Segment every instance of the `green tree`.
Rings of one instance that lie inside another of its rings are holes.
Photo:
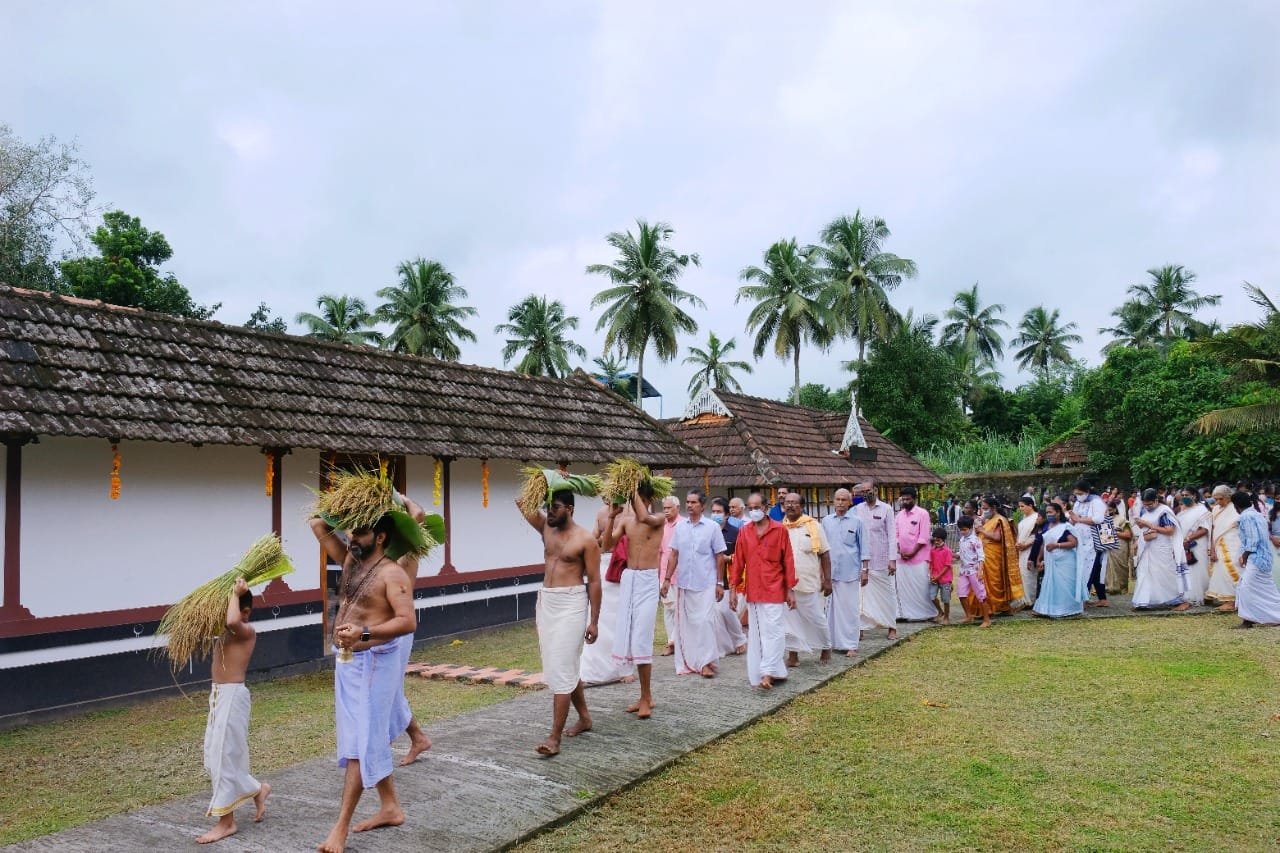
[[[1202,296],[1192,287],[1197,275],[1181,265],[1173,264],[1147,270],[1149,281],[1132,285],[1127,289],[1133,301],[1146,305],[1151,309],[1149,335],[1166,348],[1176,339],[1183,336],[1189,325],[1200,323],[1195,313],[1207,307],[1219,305],[1221,295]]]
[[[681,308],[681,303],[706,308],[700,298],[679,288],[677,283],[689,265],[700,265],[698,254],[679,254],[666,244],[675,231],[669,224],[661,222],[650,225],[644,220],[637,220],[637,232],[610,232],[605,241],[619,253],[613,264],[593,264],[586,267],[586,273],[607,276],[614,285],[593,296],[591,308],[606,306],[597,323],[597,330],[606,329],[605,350],[618,348],[625,358],[637,358],[636,405],[642,407],[645,352],[652,343],[660,361],[670,361],[678,355],[677,332],[691,334],[697,331],[697,322]]]
[[[838,390],[833,390],[822,384],[816,383],[807,383],[801,386],[799,398],[799,405],[809,408],[844,414],[848,414],[851,409],[851,402],[850,387]]]
[[[1253,323],[1236,325],[1224,332],[1192,345],[1192,351],[1205,355],[1229,370],[1233,387],[1250,390],[1234,405],[1212,410],[1193,421],[1191,428],[1203,434],[1220,434],[1234,431],[1251,432],[1280,429],[1280,310],[1260,288],[1245,282],[1245,290],[1262,313],[1262,319]]]
[[[477,313],[473,307],[456,304],[468,296],[466,289],[456,284],[454,277],[441,263],[420,258],[400,263],[398,270],[400,281],[395,285],[380,289],[376,295],[386,301],[374,311],[376,321],[391,323],[393,328],[383,343],[393,351],[457,361],[461,354],[458,341],[476,341],[476,336],[460,321]]]
[[[61,262],[62,274],[72,294],[78,297],[199,319],[207,319],[220,307],[220,303],[212,306],[198,306],[172,273],[161,274],[158,267],[172,257],[173,251],[163,234],[144,228],[139,219],[119,210],[104,214],[104,221],[89,238],[101,254],[97,257],[84,257]]]
[[[630,382],[623,376],[627,372],[625,362],[611,353],[607,352],[600,356],[593,358],[592,361],[596,368],[595,378],[599,380],[606,386],[625,399],[630,399]]]
[[[1074,322],[1059,325],[1059,310],[1048,311],[1042,306],[1036,306],[1026,312],[1020,324],[1020,334],[1011,342],[1014,347],[1022,347],[1015,354],[1019,368],[1032,369],[1041,374],[1045,374],[1054,363],[1065,365],[1071,363],[1070,344],[1079,344],[1083,339],[1072,331],[1077,327]]]
[[[60,143],[51,135],[29,145],[18,138],[7,124],[0,123],[0,283],[33,289],[66,292],[54,255],[56,242],[64,241],[77,249],[82,249],[91,221],[101,210],[93,205],[94,193],[86,164],[78,158],[76,144]]]
[[[735,302],[746,299],[756,303],[747,317],[747,331],[755,333],[753,353],[759,359],[772,344],[773,353],[780,358],[792,357],[794,373],[792,403],[799,403],[800,376],[799,365],[801,348],[807,342],[825,350],[833,338],[831,315],[820,299],[823,287],[811,252],[799,250],[795,239],[777,241],[764,252],[764,267],[748,266],[741,271],[739,278],[750,283],[740,287]]]
[[[569,331],[578,327],[578,317],[565,315],[565,306],[558,300],[548,302],[545,296],[530,295],[508,310],[508,323],[495,326],[494,333],[508,335],[503,352],[504,365],[523,352],[519,362],[515,368],[517,372],[537,376],[560,377],[567,375],[571,370],[568,356],[572,354],[584,360],[587,356],[586,350],[567,336]]]
[[[945,346],[953,346],[969,354],[971,361],[977,365],[993,365],[996,358],[1003,356],[1003,340],[997,328],[1007,328],[1008,323],[996,316],[1005,310],[1003,304],[994,304],[983,307],[978,292],[978,285],[976,282],[971,289],[958,292],[953,301],[953,306],[945,311],[944,318],[949,321],[943,326],[941,342]]]
[[[869,341],[886,337],[901,319],[890,303],[888,293],[898,287],[902,280],[916,277],[917,269],[915,262],[885,251],[883,247],[891,233],[882,217],[864,217],[858,209],[853,216],[840,216],[828,224],[820,233],[819,263],[826,290],[823,299],[830,308],[838,336],[856,339],[858,347],[857,364],[862,364]]]
[[[270,309],[265,301],[261,301],[244,325],[245,328],[282,333],[287,333],[288,329],[286,321],[280,316],[272,317]]]
[[[695,397],[705,387],[709,386],[715,390],[726,389],[740,393],[742,389],[731,371],[740,370],[746,373],[753,373],[751,365],[743,361],[726,359],[727,355],[736,348],[736,340],[731,338],[722,343],[714,332],[710,332],[706,350],[693,346],[688,347],[690,355],[684,359],[683,364],[692,364],[697,368],[687,387],[690,398]]]
[[[1148,303],[1132,300],[1128,300],[1110,313],[1117,321],[1114,326],[1099,328],[1098,333],[1111,335],[1114,339],[1103,346],[1102,351],[1104,356],[1116,349],[1122,347],[1137,349],[1154,346],[1156,341],[1152,330],[1155,324],[1155,308]]]
[[[937,319],[927,315],[917,321],[908,314],[899,330],[886,339],[871,341],[868,358],[859,382],[859,405],[863,414],[881,433],[910,452],[920,451],[937,442],[958,439],[970,430],[958,402],[962,389],[961,378],[951,354],[932,341]]]
[[[355,346],[380,346],[384,340],[382,334],[372,329],[375,321],[364,300],[354,296],[325,294],[317,298],[316,303],[319,313],[301,312],[295,315],[295,322],[306,326],[306,336],[320,340],[347,344]]]

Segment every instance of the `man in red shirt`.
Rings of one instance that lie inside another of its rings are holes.
[[[749,615],[747,670],[750,685],[770,690],[774,681],[786,679],[785,653],[786,611],[795,607],[793,590],[797,582],[790,536],[785,527],[766,515],[761,493],[752,493],[747,500],[747,522],[739,531],[732,568],[730,607],[736,610],[738,590],[743,581]]]

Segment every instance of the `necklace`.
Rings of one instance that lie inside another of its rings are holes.
[[[369,566],[351,572],[344,582],[342,602],[336,620],[336,624],[342,624],[346,612],[353,601],[362,600],[376,575],[376,570],[387,557],[383,555]]]

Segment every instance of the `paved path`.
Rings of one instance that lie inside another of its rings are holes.
[[[718,679],[674,676],[670,657],[655,659],[654,695],[658,706],[651,721],[639,721],[622,709],[638,695],[636,685],[607,685],[587,690],[595,729],[575,739],[565,739],[560,756],[546,760],[532,749],[546,737],[550,718],[550,696],[543,690],[513,691],[513,699],[428,726],[434,747],[413,766],[396,770],[395,781],[407,816],[406,825],[352,836],[346,849],[355,853],[382,851],[480,851],[507,847],[658,771],[689,752],[741,728],[891,646],[877,630],[864,639],[859,656],[851,660],[839,655],[831,665],[822,666],[806,655],[787,681],[771,691],[752,690],[746,682],[744,657],[725,658]],[[265,822],[253,825],[249,807],[238,811],[240,833],[208,849],[221,853],[310,851],[324,838],[337,812],[342,776],[331,759],[316,759],[259,777],[273,786]],[[6,850],[96,853],[106,850],[155,853],[196,848],[192,840],[213,825],[204,815],[207,792],[147,807],[2,849]],[[1109,612],[1089,611],[1098,615],[1129,615],[1128,596],[1116,596]],[[364,794],[355,819],[374,813],[378,799],[373,791]],[[901,642],[931,624],[900,624]],[[404,754],[403,737],[395,752]]]

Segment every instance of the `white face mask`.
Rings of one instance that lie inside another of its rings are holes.
[[[747,512],[748,517],[752,522],[757,523],[763,520],[765,516],[764,510],[759,509],[752,509]]]

